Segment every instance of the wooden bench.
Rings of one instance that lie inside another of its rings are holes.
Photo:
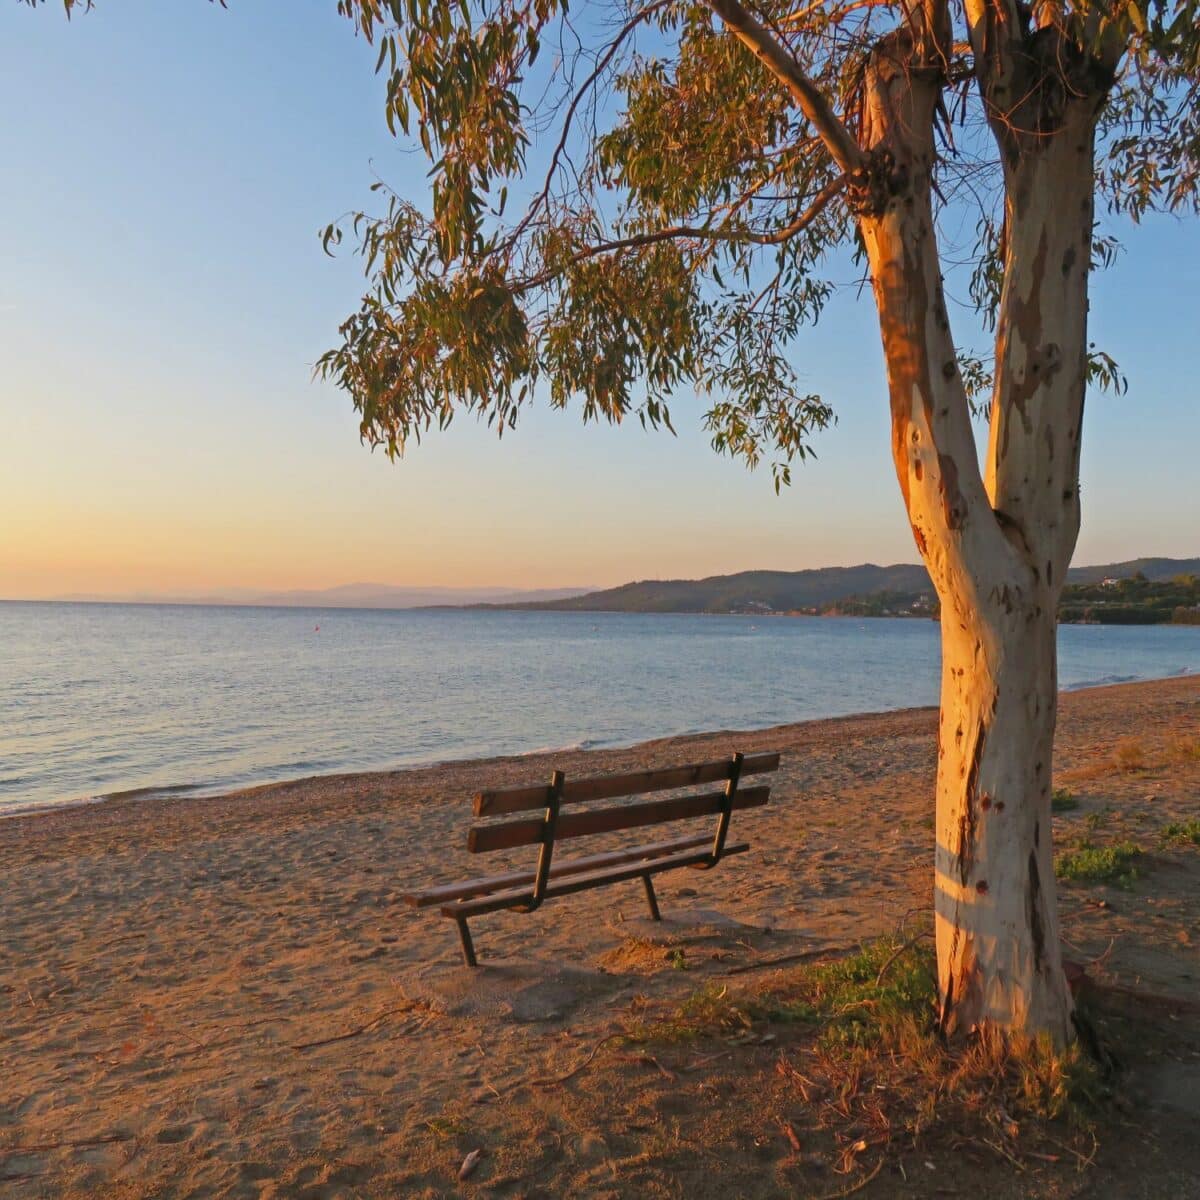
[[[550,784],[479,792],[474,799],[474,816],[492,818],[543,809],[542,816],[476,824],[469,829],[467,848],[472,854],[535,845],[539,849],[535,868],[416,891],[402,898],[416,909],[440,904],[440,913],[456,921],[465,961],[472,968],[478,964],[467,922],[469,918],[506,909],[532,913],[547,899],[641,878],[652,919],[661,920],[651,876],[678,868],[711,869],[724,857],[749,850],[748,843],[730,844],[727,840],[732,811],[766,805],[770,786],[740,787],[744,777],[776,771],[781,757],[776,752],[745,756],[739,753],[729,759],[627,774],[567,780],[562,771],[554,771]],[[561,861],[555,858],[556,846],[563,840],[715,815],[716,831]],[[646,801],[635,799],[647,794],[723,782],[723,789]],[[622,803],[590,808],[576,808],[589,802],[622,798]]]

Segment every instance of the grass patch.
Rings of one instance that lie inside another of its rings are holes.
[[[936,988],[936,962],[930,945],[913,945],[897,939],[883,939],[867,944],[848,957],[801,967],[789,976],[785,988],[757,994],[733,996],[728,987],[714,983],[697,990],[671,1014],[653,1022],[634,1025],[627,1033],[629,1040],[683,1042],[707,1035],[747,1039],[755,1028],[772,1022],[818,1026],[822,1045],[875,1045],[902,1023],[931,1024],[935,1010]]]
[[[444,1115],[430,1118],[424,1123],[426,1128],[439,1140],[448,1140],[459,1136],[467,1132],[467,1126],[460,1120],[454,1117]]]
[[[762,1011],[775,1020],[815,1022],[822,1026],[821,1041],[827,1045],[875,1045],[901,1024],[931,1022],[936,1002],[936,962],[931,946],[926,942],[911,944],[893,939],[882,939],[864,945],[857,953],[832,962],[813,964],[798,970],[790,980],[788,996],[777,999]]]
[[[1186,762],[1200,760],[1200,738],[1177,737],[1170,743],[1170,752],[1172,757],[1178,760]]]
[[[1131,887],[1138,874],[1135,862],[1143,852],[1135,843],[1124,841],[1103,847],[1097,847],[1085,842],[1072,850],[1064,850],[1055,856],[1055,874],[1061,880],[1080,883],[1106,883],[1125,888]]]
[[[637,1021],[627,1027],[624,1036],[625,1040],[636,1043],[645,1042],[685,1043],[704,1037],[745,1035],[752,1027],[753,1021],[741,1000],[735,1001],[727,986],[710,982],[689,996],[674,1012],[651,1021]]]
[[[1171,822],[1162,829],[1161,837],[1164,843],[1175,846],[1200,845],[1200,819],[1194,819],[1184,822]]]
[[[989,1028],[947,1044],[936,1025],[936,964],[930,940],[893,937],[869,943],[845,958],[800,966],[757,988],[736,993],[726,986],[704,986],[663,1019],[627,1031],[628,1041],[683,1045],[705,1037],[739,1048],[714,1056],[743,1079],[743,1093],[755,1096],[755,1114],[793,1132],[799,1127],[805,1149],[825,1144],[836,1171],[869,1175],[872,1160],[886,1161],[894,1153],[985,1144],[1004,1159],[1020,1166],[1027,1152],[1035,1166],[1073,1140],[1084,1147],[1106,1087],[1097,1068],[1079,1045],[1057,1050],[1047,1039],[1007,1037]]]
[[[1051,797],[1051,808],[1053,813],[1059,813],[1073,811],[1079,808],[1079,800],[1066,788],[1054,788]]]
[[[1136,739],[1127,739],[1118,743],[1114,750],[1114,758],[1118,766],[1124,771],[1132,773],[1143,770],[1146,766],[1146,757],[1145,750],[1140,741]]]

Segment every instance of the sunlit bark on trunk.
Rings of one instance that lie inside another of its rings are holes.
[[[1087,363],[1088,280],[1092,250],[1094,125],[1096,102],[1083,99],[1071,102],[1059,131],[1024,149],[1006,164],[1004,281],[997,326],[995,395],[986,463],[986,485],[992,505],[1021,541],[1040,579],[1060,589],[1078,534],[1080,517],[1078,475]]]
[[[1031,154],[1012,144],[1006,166],[1006,276],[998,322],[996,378],[986,472],[982,473],[945,303],[932,203],[933,121],[938,82],[910,38],[884,46],[868,68],[862,133],[873,167],[860,191],[860,223],[879,313],[891,399],[893,458],[913,533],[941,601],[943,666],[937,792],[935,901],[941,1020],[948,1034],[988,1024],[1013,1033],[1047,1033],[1060,1043],[1071,1039],[1073,1004],[1063,971],[1056,910],[1050,804],[1056,701],[1055,607],[1079,527],[1078,462],[1086,363],[1086,292],[1091,242],[1092,105],[1080,103]]]
[[[982,610],[942,597],[942,682],[937,791],[935,907],[942,1022],[947,1033],[961,1032],[985,1022],[1025,1033],[1048,1032],[1061,1044],[1071,1036],[1072,1001],[1063,973],[1056,911],[1050,809],[1052,747],[1056,706],[1055,618],[1052,596],[1026,579],[1003,589]]]

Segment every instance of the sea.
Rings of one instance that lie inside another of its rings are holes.
[[[930,620],[452,610],[374,610],[0,602],[0,815],[133,794],[215,794],[244,786],[314,775],[386,769],[465,758],[623,745],[657,737],[715,730],[748,730],[809,719],[936,704],[939,672],[938,627]],[[1059,630],[1060,684],[1066,689],[1200,672],[1200,626],[1071,626]]]

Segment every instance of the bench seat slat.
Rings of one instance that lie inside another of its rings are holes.
[[[709,762],[626,774],[566,780],[561,803],[568,804],[647,793],[727,780],[730,776],[731,758]],[[547,805],[549,789],[546,785],[481,791],[474,798],[475,816],[496,816],[543,808]],[[741,777],[777,770],[780,760],[779,752],[746,755],[741,770]]]
[[[591,871],[602,867],[657,857],[712,844],[713,838],[709,832],[695,836],[651,844],[624,850],[601,853],[554,863],[550,875],[551,882],[565,876]],[[445,902],[532,884],[536,878],[536,872],[531,869],[485,878],[479,878],[455,884],[443,885],[404,895],[402,899],[411,907],[422,908]]]
[[[570,876],[551,881],[546,888],[545,898],[552,898],[683,867],[698,865],[708,859],[708,850],[681,852],[648,860]],[[530,891],[526,888],[490,894],[445,905],[439,910],[443,915],[460,919],[520,906],[530,901]],[[750,848],[748,842],[725,846],[723,856],[745,852]]]
[[[668,821],[715,815],[721,811],[726,796],[721,791],[698,795],[561,814],[555,828],[555,841],[600,833],[636,828]],[[476,825],[469,830],[468,849],[475,853],[535,844],[542,841],[544,826],[542,819],[526,819],[491,825]],[[737,810],[762,806],[768,802],[770,788],[765,785],[740,790],[735,794],[732,807]]]

